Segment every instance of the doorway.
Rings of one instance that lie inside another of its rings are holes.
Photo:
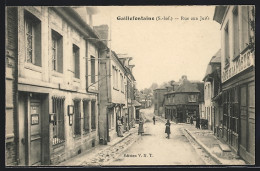
[[[19,165],[30,165],[28,166],[37,165],[42,165],[50,163],[49,151],[49,116],[48,99],[48,95],[46,94],[33,93],[19,92],[18,101],[18,109],[19,115],[18,113],[19,137]]]

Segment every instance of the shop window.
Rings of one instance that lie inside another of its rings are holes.
[[[83,123],[84,121],[83,128],[84,132],[88,133],[90,130],[89,121],[90,117],[89,108],[89,101],[83,101],[83,110],[84,114]]]
[[[96,107],[95,104],[96,106],[96,101],[91,101],[91,129],[94,130],[96,129],[96,113],[95,115],[96,111]]]
[[[51,46],[52,54],[52,70],[62,73],[63,73],[63,45],[62,36],[58,33],[56,31],[52,30],[52,42]]]
[[[80,109],[80,100],[74,100],[74,113],[75,111],[74,118],[74,135],[79,136],[77,135],[81,135],[81,124],[80,120],[81,122]]]
[[[72,69],[74,73],[74,77],[76,78],[80,78],[80,60],[79,55],[80,57],[79,52],[79,47],[73,44],[73,63],[72,65],[73,69]]]
[[[55,115],[56,116],[54,121],[53,124],[53,141],[52,143],[53,145],[61,143],[65,141],[64,132],[64,99],[60,98],[54,98],[53,96],[52,101],[52,111]]]
[[[24,15],[25,27],[25,52],[26,50],[25,57],[25,61],[28,63],[35,64],[33,65],[41,66],[41,24],[40,20],[30,13],[26,11],[25,11]]]

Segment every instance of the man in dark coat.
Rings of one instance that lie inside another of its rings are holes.
[[[155,116],[153,116],[153,122],[155,126]]]
[[[196,128],[199,129],[200,129],[200,118],[198,116],[196,119]]]
[[[190,120],[190,124],[193,125],[193,117],[191,115]]]
[[[170,131],[170,125],[171,125],[169,121],[169,120],[168,118],[166,125],[165,123],[166,126],[165,133],[167,133],[167,137],[165,137],[169,139],[169,136],[171,132]]]

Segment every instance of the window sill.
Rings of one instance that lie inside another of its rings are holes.
[[[233,61],[237,60],[240,56],[240,54],[236,55],[238,56],[233,57],[232,61]]]
[[[82,134],[85,136],[89,134],[91,132],[87,131]]]
[[[62,140],[64,141],[54,144],[52,144],[53,148],[57,148],[65,144],[65,140]]]
[[[52,70],[51,74],[52,72],[52,76],[59,77],[63,77],[63,73],[61,73],[57,71]]]
[[[120,90],[114,87],[113,88],[114,90],[118,91]]]
[[[42,73],[42,67],[34,65],[34,64],[29,63],[25,62],[25,66],[23,66],[27,69],[29,69],[37,72]]]
[[[96,130],[97,129],[92,129],[91,132],[95,132]]]
[[[74,82],[80,83],[80,79],[79,78],[75,78],[74,76],[73,81]]]
[[[81,137],[81,135],[79,134],[77,135],[73,135],[73,138],[76,139],[80,139]]]

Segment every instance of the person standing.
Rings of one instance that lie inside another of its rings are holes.
[[[118,135],[119,137],[123,137],[122,124],[121,120],[119,117],[117,121],[118,129]]]
[[[144,132],[143,123],[144,125],[143,121],[144,122],[143,118],[141,116],[139,122],[138,135],[141,134],[141,137]]]
[[[171,137],[169,137],[171,132],[170,131],[170,125],[171,125],[169,121],[169,120],[168,118],[166,125],[165,123],[166,126],[165,133],[167,133],[167,137],[165,137],[169,139]]]
[[[153,116],[153,122],[155,126],[155,116]]]
[[[196,128],[199,129],[200,129],[200,118],[198,116],[196,119]]]
[[[193,117],[191,115],[190,120],[190,124],[193,125]]]

